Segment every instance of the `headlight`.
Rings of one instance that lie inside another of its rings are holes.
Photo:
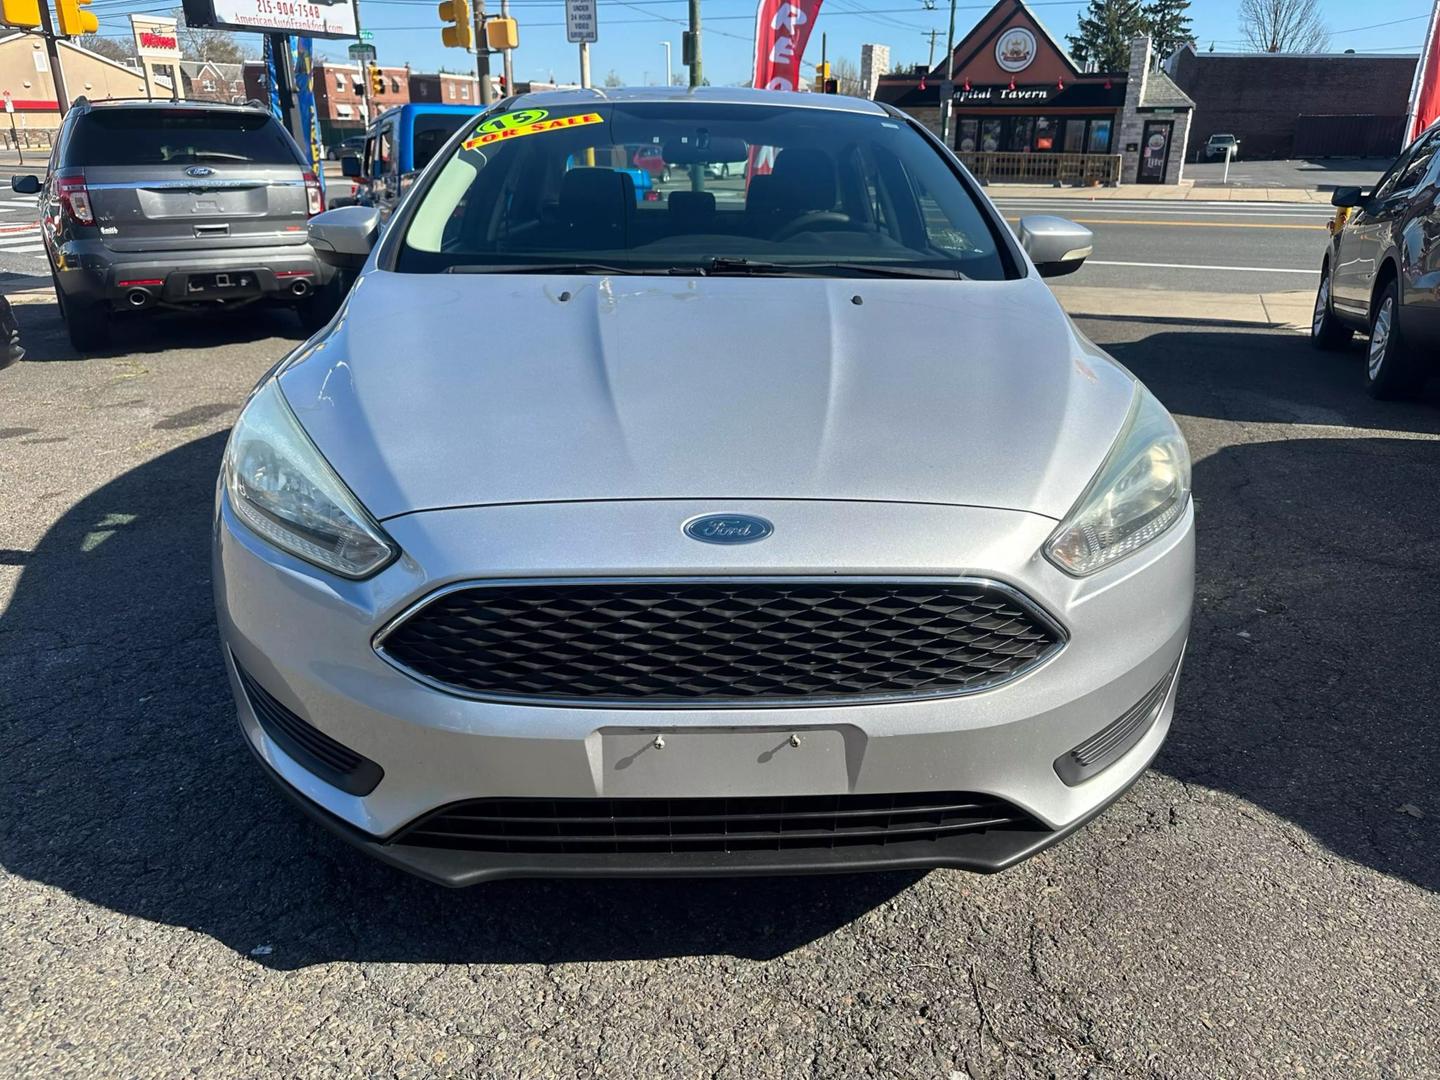
[[[1144,387],[1139,387],[1125,427],[1093,482],[1045,546],[1046,557],[1073,576],[1087,576],[1132,553],[1162,534],[1184,514],[1190,492],[1190,459],[1183,436],[1165,409]]]
[[[274,379],[269,380],[256,392],[242,412],[231,435],[223,463],[223,480],[233,510],[250,528],[281,549],[347,578],[363,578],[376,572],[393,558],[398,550],[351,493],[309,439],[287,405]]]

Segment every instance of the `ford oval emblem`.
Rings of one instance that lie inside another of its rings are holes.
[[[214,170],[209,167],[197,165],[186,168],[185,173],[189,176],[198,178],[212,175]]]
[[[772,535],[774,531],[773,525],[765,519],[756,516],[740,514],[723,515],[716,514],[701,516],[690,520],[684,524],[684,533],[692,538],[703,542],[717,544],[739,544],[756,542]]]

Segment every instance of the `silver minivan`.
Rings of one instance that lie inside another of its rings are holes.
[[[46,180],[28,174],[12,177],[12,189],[23,194],[38,193],[42,235],[61,311],[73,346],[84,351],[105,346],[114,314],[180,307],[237,307],[263,300],[293,304],[308,329],[319,329],[333,314],[340,299],[333,269],[318,260],[307,239],[306,221],[323,209],[321,186],[291,135],[267,112],[256,106],[131,101],[90,103],[81,98],[66,116],[55,143]]]

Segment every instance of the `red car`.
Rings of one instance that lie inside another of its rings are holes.
[[[633,165],[648,172],[654,182],[669,181],[671,177],[670,166],[665,162],[660,146],[641,146],[635,152],[632,158]]]

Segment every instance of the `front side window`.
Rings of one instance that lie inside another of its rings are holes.
[[[517,111],[466,119],[467,135],[422,194],[399,249],[394,269],[404,272],[482,271],[488,267],[602,265],[622,272],[732,270],[888,273],[998,280],[1016,274],[990,221],[945,159],[913,127],[892,117],[786,106],[636,103]]]

